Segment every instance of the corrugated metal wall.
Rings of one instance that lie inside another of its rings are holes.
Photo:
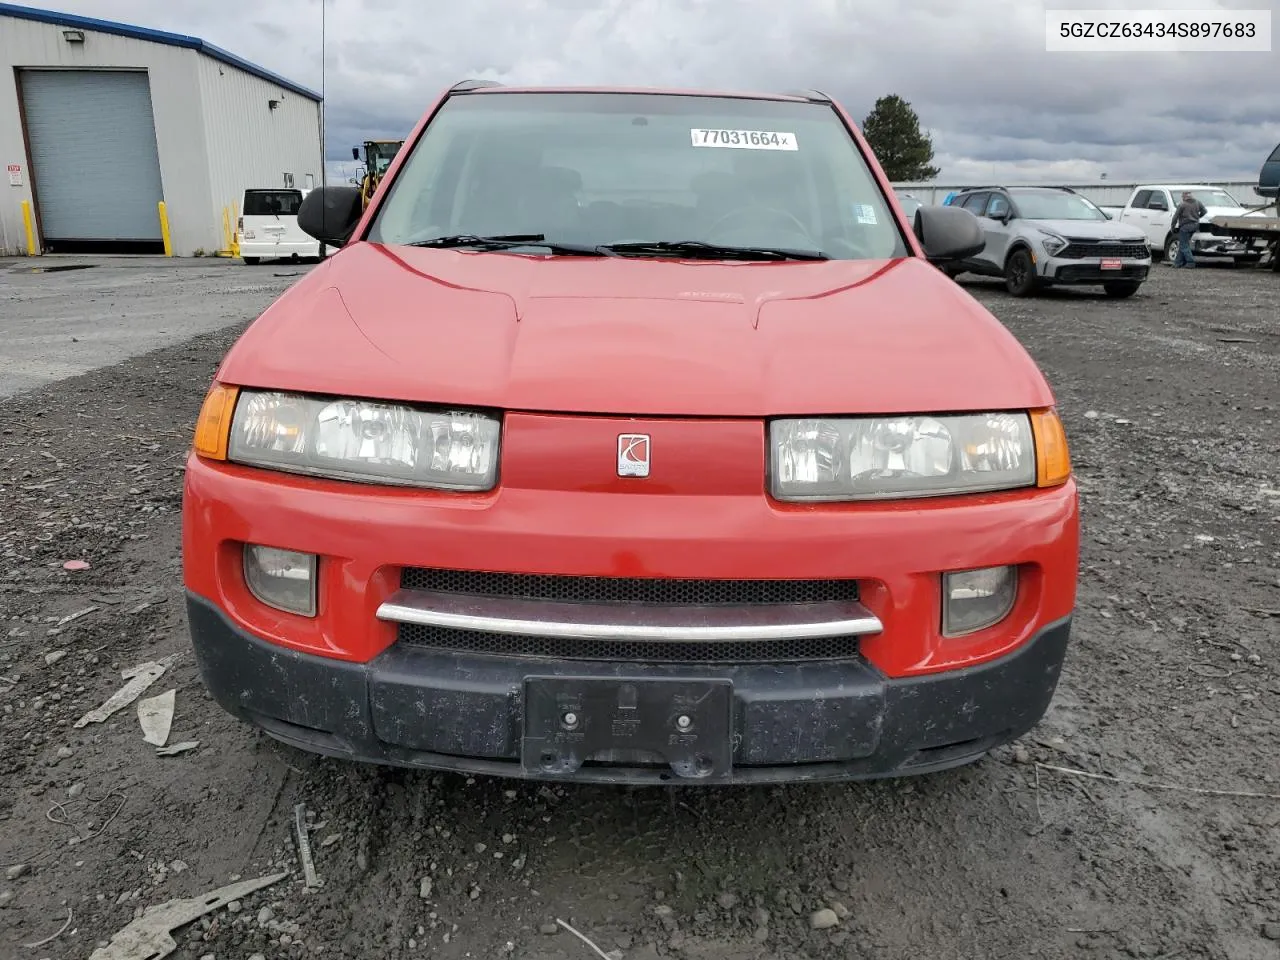
[[[320,104],[258,77],[239,70],[204,55],[198,55],[198,77],[204,109],[204,126],[211,191],[211,214],[221,220],[223,206],[240,205],[244,189],[286,186],[285,173],[293,177],[293,186],[305,190],[309,174],[315,187],[321,184]],[[268,104],[272,99],[279,103],[273,110]]]
[[[1059,184],[1077,191],[1099,206],[1123,206],[1139,184],[1099,181],[1092,183],[1077,183]],[[941,204],[949,192],[971,185],[966,184],[906,183],[896,183],[893,188],[913,195],[928,204]],[[1223,188],[1244,206],[1259,206],[1272,202],[1256,194],[1257,180],[1251,181],[1203,181],[1199,185]],[[1040,184],[1010,182],[1004,186],[1036,186]],[[1147,183],[1175,183],[1172,181],[1153,181]]]
[[[320,184],[319,104],[250,74],[194,50],[88,30],[81,45],[65,41],[61,26],[0,15],[0,167],[21,164],[21,184],[14,187],[0,170],[0,255],[23,254],[26,246],[20,203],[32,200],[32,176],[24,143],[14,67],[142,69],[148,71],[162,181],[175,255],[188,256],[198,250],[211,254],[224,246],[222,209],[238,199],[244,187],[282,185],[284,172],[293,172],[296,186],[305,187],[308,172]],[[268,110],[269,99],[281,100],[277,110]]]
[[[208,250],[218,237],[205,212],[212,204],[207,174],[205,136],[198,106],[200,98],[194,51],[114,35],[87,31],[84,44],[67,43],[60,26],[0,15],[0,164],[21,163],[23,170],[21,187],[10,186],[7,177],[0,179],[0,249],[10,254],[26,252],[20,202],[31,199],[31,177],[23,139],[13,67],[124,68],[148,71],[163,187],[176,253],[185,254],[203,245]]]

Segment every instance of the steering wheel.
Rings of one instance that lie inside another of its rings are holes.
[[[717,220],[711,227],[709,233],[714,236],[725,228],[725,224],[741,219],[754,217],[759,221],[773,221],[780,224],[785,224],[789,229],[793,229],[808,242],[812,243],[812,238],[809,230],[799,219],[789,212],[778,208],[760,206],[756,207],[740,208],[730,212]]]

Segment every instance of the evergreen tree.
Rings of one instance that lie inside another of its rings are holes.
[[[863,133],[889,179],[894,182],[920,182],[932,180],[938,175],[939,169],[931,165],[933,150],[931,137],[920,130],[919,119],[909,103],[897,95],[879,97],[864,123]]]

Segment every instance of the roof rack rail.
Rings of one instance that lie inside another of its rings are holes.
[[[450,89],[451,92],[463,92],[471,90],[503,86],[500,82],[491,80],[473,79],[466,79],[454,84]]]
[[[831,98],[820,91],[813,89],[803,89],[799,90],[786,91],[783,95],[802,98],[814,102],[831,102]]]

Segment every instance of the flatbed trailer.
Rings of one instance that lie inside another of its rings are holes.
[[[1280,205],[1276,205],[1277,216],[1223,216],[1215,217],[1210,221],[1214,227],[1214,233],[1242,240],[1265,242],[1270,252],[1270,264],[1272,271],[1280,273]],[[1263,212],[1274,205],[1269,204],[1256,209]]]

